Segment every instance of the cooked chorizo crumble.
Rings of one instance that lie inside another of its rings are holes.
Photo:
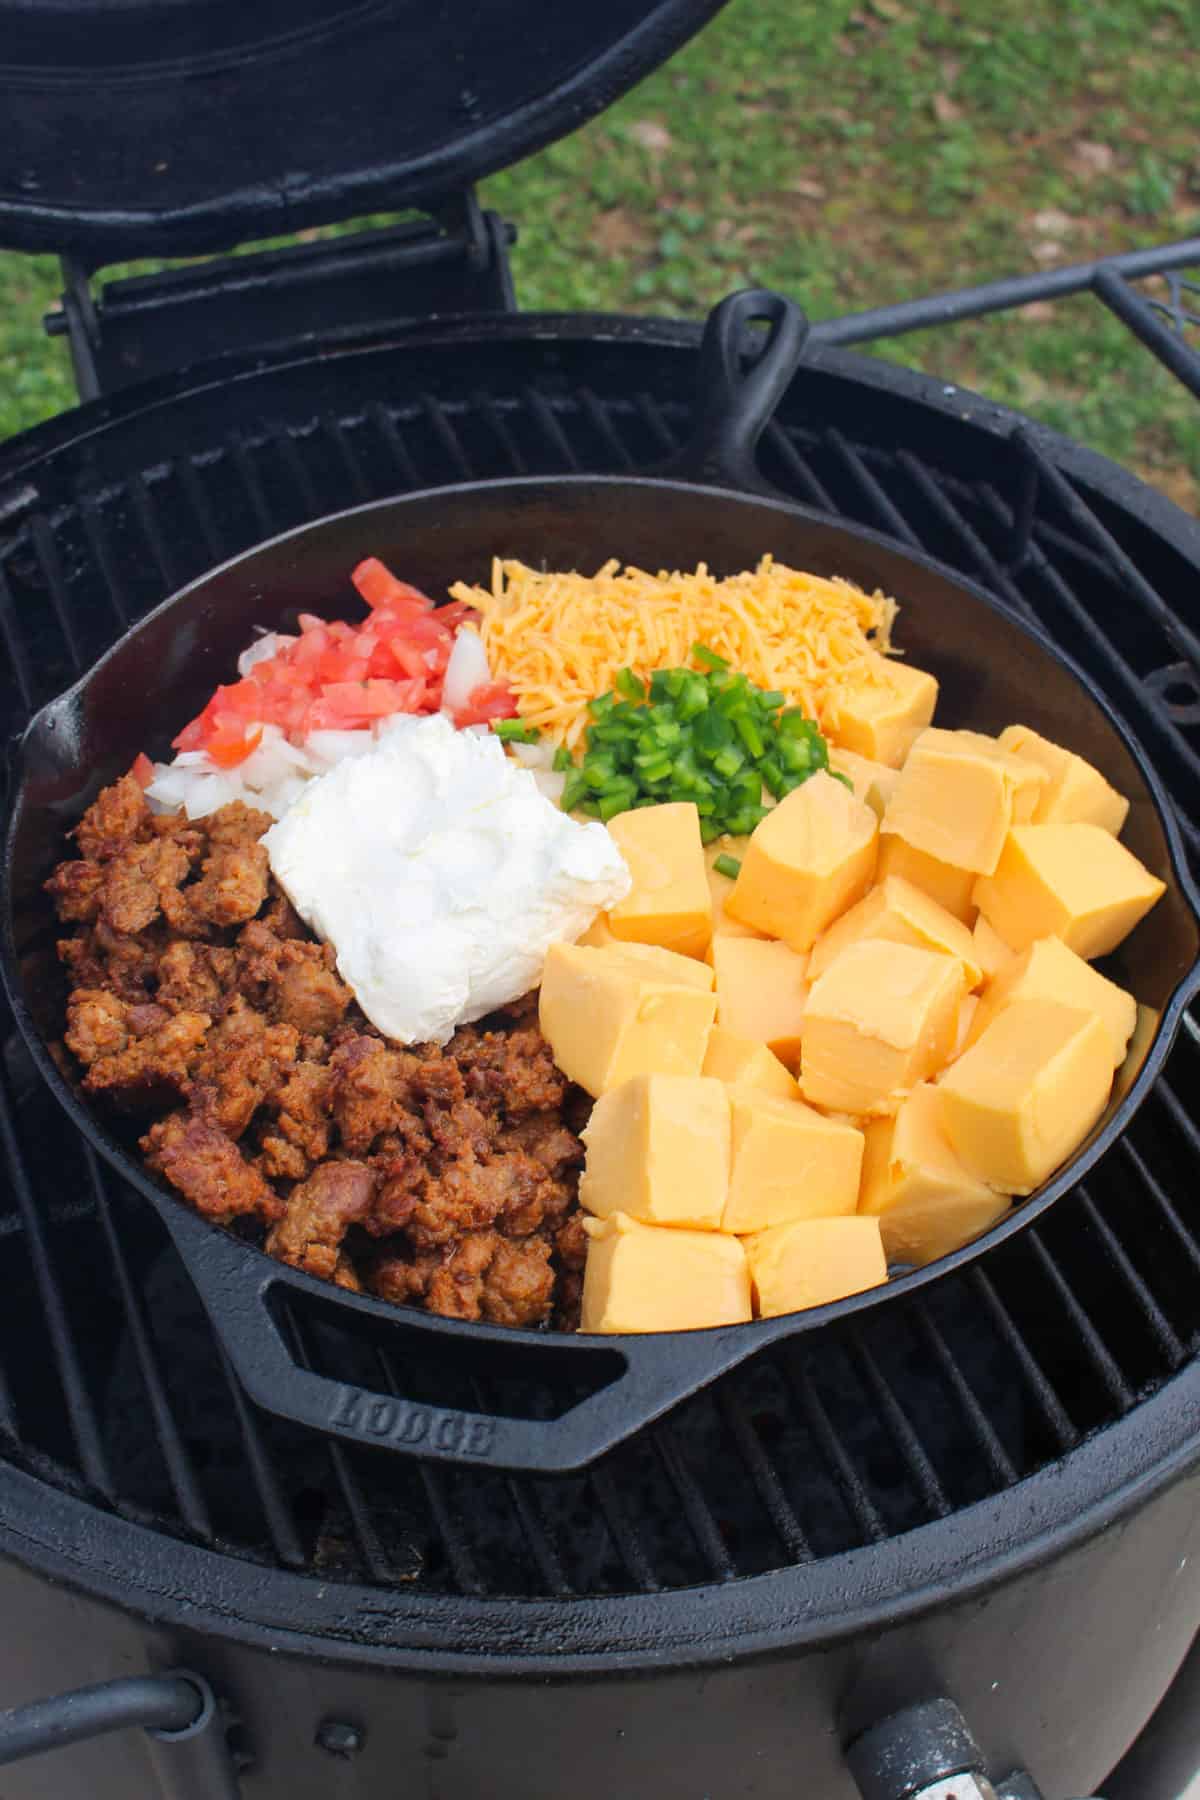
[[[396,1046],[370,1026],[335,971],[333,950],[314,940],[273,880],[260,838],[273,821],[238,801],[201,820],[151,814],[138,779],[129,774],[102,792],[74,831],[78,855],[58,866],[47,885],[61,921],[73,930],[58,946],[71,982],[65,1044],[84,1071],[83,1090],[147,1127],[139,1140],[147,1163],[206,1218],[256,1235],[271,1256],[350,1289],[462,1319],[572,1329],[577,1323],[585,1244],[577,1203],[581,1129],[591,1102],[559,1072],[536,1025],[536,994],[456,1034],[446,1046]]]

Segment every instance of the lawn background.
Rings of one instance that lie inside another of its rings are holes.
[[[666,67],[573,137],[483,184],[482,199],[519,223],[513,268],[524,308],[598,308],[697,316],[725,291],[751,282],[781,287],[818,318],[1006,274],[1046,268],[1200,231],[1200,0],[825,0],[735,0]],[[1200,410],[1094,301],[1081,297],[873,347],[1016,406],[1132,466],[1182,504],[1200,511]],[[61,289],[55,259],[0,253],[0,438],[69,405],[73,394],[63,340],[45,340],[39,319]]]

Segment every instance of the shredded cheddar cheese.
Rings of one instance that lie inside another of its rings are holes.
[[[754,570],[719,579],[702,564],[692,573],[660,571],[656,576],[611,560],[591,579],[574,573],[536,571],[516,561],[494,561],[490,591],[459,582],[451,592],[481,613],[480,629],[493,677],[510,684],[522,718],[573,749],[580,743],[588,721],[587,702],[611,688],[617,671],[626,665],[642,678],[659,668],[694,664],[692,645],[702,642],[761,688],[777,690],[822,726],[835,713],[838,693],[846,684],[878,681],[879,652],[887,653],[898,604],[878,591],[871,596],[849,582],[794,570],[765,556]]]

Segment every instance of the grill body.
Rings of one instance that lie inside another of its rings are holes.
[[[62,1126],[5,1020],[0,1126],[7,1187],[0,1208],[0,1603],[26,1634],[0,1648],[0,1686],[10,1702],[148,1667],[197,1666],[243,1715],[246,1794],[383,1794],[421,1778],[436,1796],[635,1792],[851,1796],[840,1745],[893,1706],[946,1691],[965,1708],[998,1773],[1021,1764],[1050,1796],[1096,1787],[1156,1707],[1200,1622],[1196,1463],[1200,1406],[1200,1135],[1193,1123],[1200,1048],[1186,1029],[1128,1138],[1045,1220],[908,1304],[757,1360],[577,1478],[526,1480],[380,1457],[258,1415],[229,1373],[164,1233]],[[10,731],[171,589],[249,544],[306,519],[391,492],[496,475],[646,468],[677,446],[688,428],[695,333],[651,321],[512,318],[355,336],[216,363],[85,408],[0,451],[0,708]],[[1200,531],[1122,473],[979,400],[904,373],[821,350],[797,378],[763,447],[763,472],[796,498],[882,530],[964,570],[1065,645],[1130,720],[1169,788],[1192,860],[1200,840],[1200,696],[1190,666]],[[4,1800],[170,1791],[142,1739],[116,1738],[4,1772]],[[299,1320],[304,1354],[332,1373],[356,1352],[325,1320]],[[452,1395],[453,1368],[424,1374]]]

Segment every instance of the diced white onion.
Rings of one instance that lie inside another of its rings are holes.
[[[265,632],[239,655],[237,666],[239,675],[244,679],[256,664],[272,659],[281,647],[296,642],[295,635],[271,632]]]
[[[483,643],[476,632],[466,627],[460,627],[456,635],[445,673],[443,692],[443,710],[453,714],[464,707],[469,696],[476,688],[490,682],[490,672]]]

